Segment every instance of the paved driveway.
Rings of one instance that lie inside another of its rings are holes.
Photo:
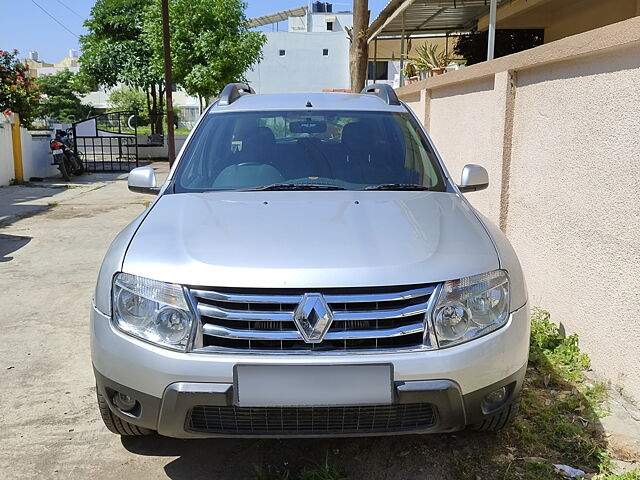
[[[167,477],[175,479],[231,479],[251,477],[255,468],[299,471],[304,468],[323,465],[326,461],[353,479],[456,478],[458,460],[473,446],[477,449],[491,442],[491,436],[462,434],[457,435],[308,440],[209,440],[187,441],[157,437],[122,440],[105,429],[98,415],[89,349],[88,314],[92,291],[102,257],[115,234],[143,211],[151,197],[128,192],[124,175],[93,175],[84,177],[84,183],[69,189],[62,185],[0,189],[0,269],[0,478],[154,479]]]

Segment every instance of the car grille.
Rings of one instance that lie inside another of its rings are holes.
[[[189,289],[194,298],[201,321],[202,341],[194,350],[216,351],[233,350],[265,352],[300,351],[332,352],[357,350],[404,349],[423,347],[425,339],[425,316],[430,298],[435,289],[435,285],[410,285],[412,286],[313,290],[313,294],[321,292],[332,311],[334,320],[321,343],[305,343],[293,320],[293,313],[307,290],[247,289],[243,290],[215,289],[196,287]]]
[[[421,431],[431,428],[436,424],[436,409],[432,404],[418,403],[375,406],[268,408],[221,406],[194,406],[187,415],[186,430],[193,432],[213,434],[260,435],[314,435],[367,434]]]

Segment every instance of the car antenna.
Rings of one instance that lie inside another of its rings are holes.
[[[310,100],[308,100],[306,104],[306,107],[313,107],[313,106]]]

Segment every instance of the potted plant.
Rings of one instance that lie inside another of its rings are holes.
[[[414,83],[418,81],[418,72],[415,65],[411,60],[404,67],[403,72],[405,80],[406,78],[406,83],[409,84]]]
[[[451,60],[450,56],[445,51],[438,51],[438,46],[435,44],[430,44],[426,43],[417,48],[417,57],[411,60],[419,70],[426,72],[430,71],[434,75],[439,75],[443,73]]]

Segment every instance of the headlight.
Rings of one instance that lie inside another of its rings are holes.
[[[124,273],[119,273],[114,277],[112,294],[113,310],[113,322],[123,332],[161,346],[182,351],[186,349],[193,323],[193,315],[189,309],[181,286],[157,281]]]
[[[487,273],[445,282],[433,309],[432,318],[439,347],[446,347],[465,342],[486,334],[499,328],[505,324],[509,316],[509,279],[507,273],[502,270],[495,270]]]

